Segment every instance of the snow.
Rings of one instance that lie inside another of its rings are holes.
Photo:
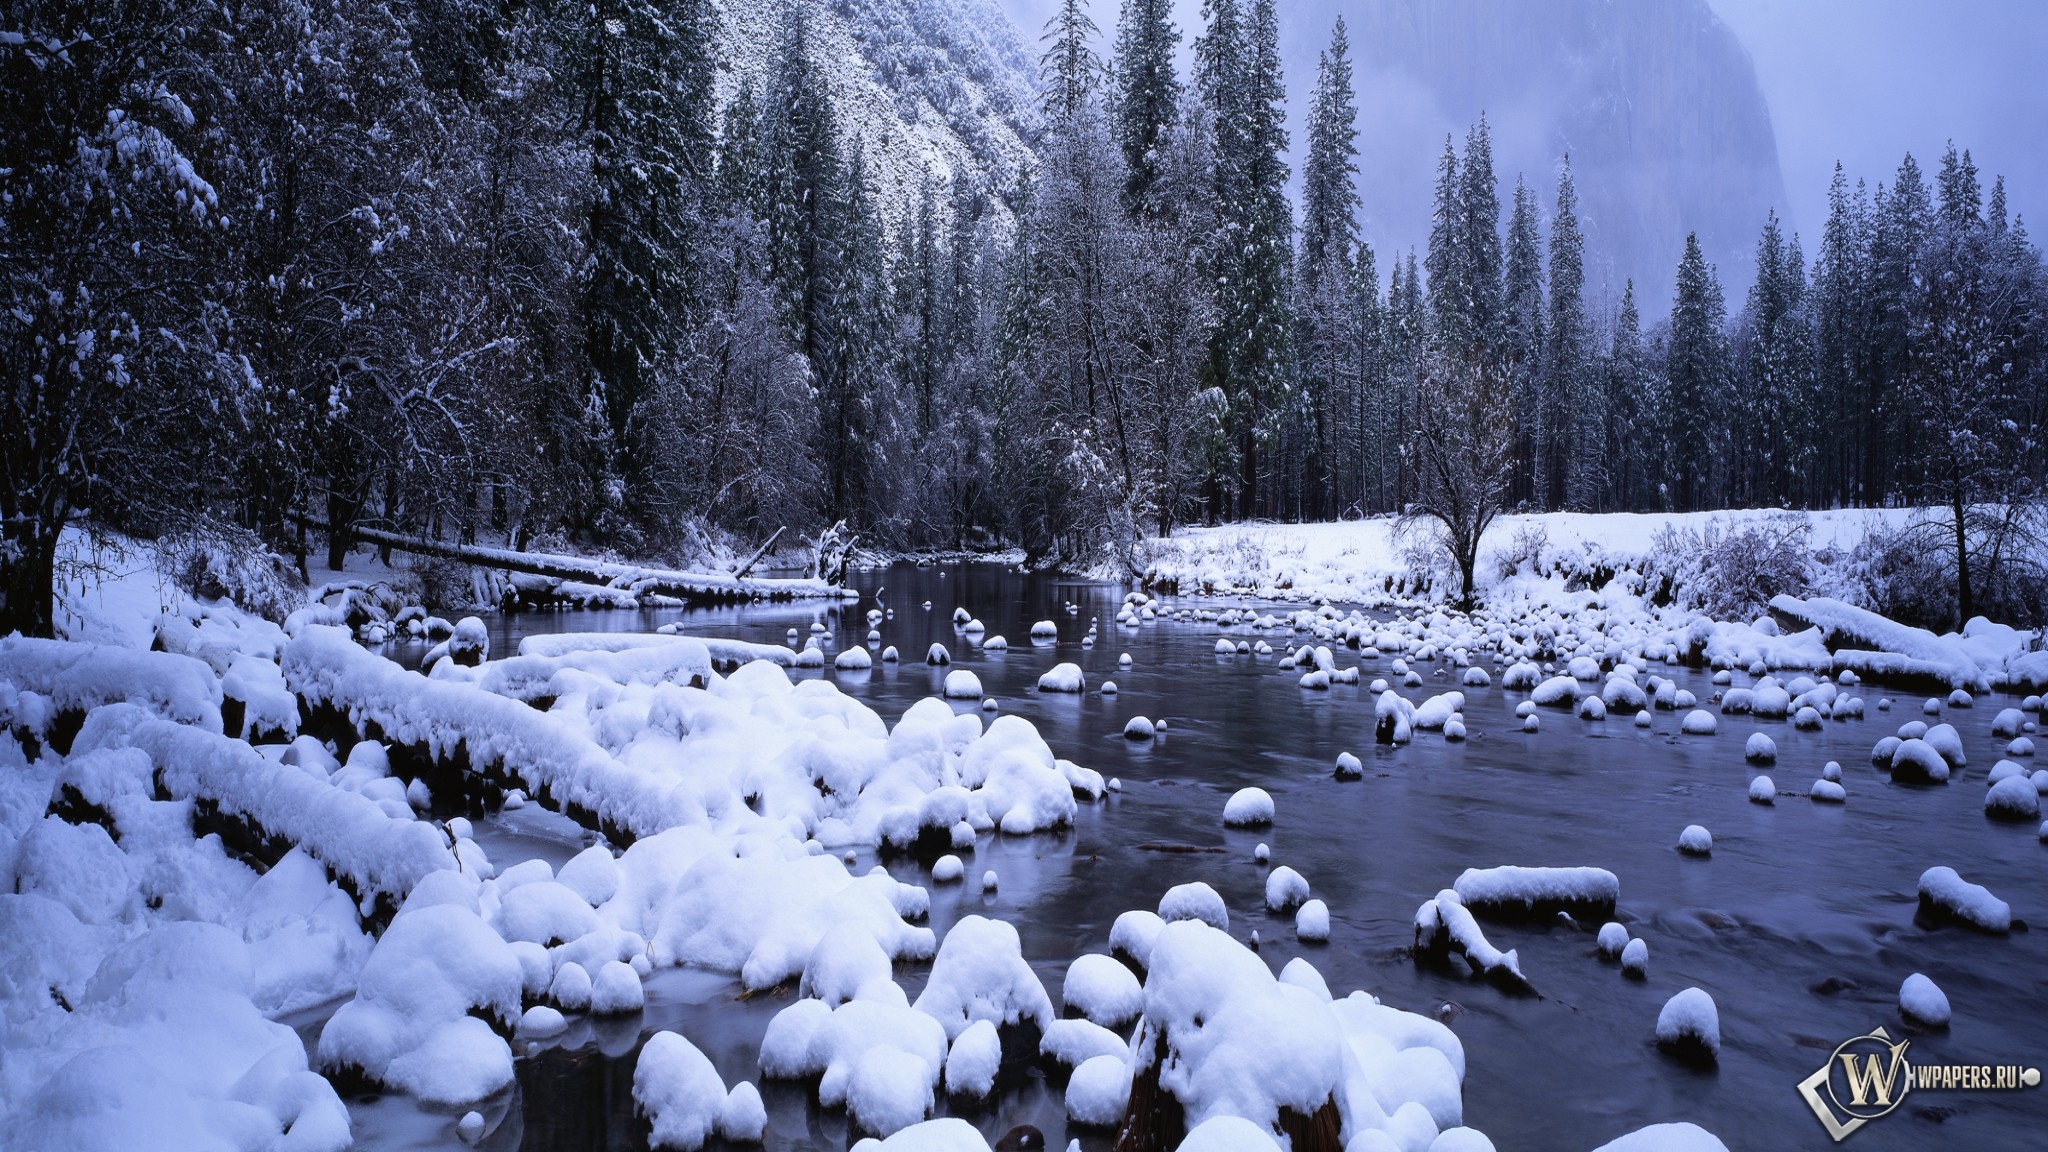
[[[1687,714],[1681,723],[1681,729],[1684,733],[1694,735],[1713,735],[1717,728],[1717,717],[1712,713],[1702,709],[1695,709]]]
[[[1126,1040],[1116,1032],[1084,1019],[1070,1018],[1055,1021],[1045,1031],[1038,1048],[1041,1056],[1059,1066],[1070,1069],[1097,1055],[1123,1055],[1127,1049]]]
[[[15,636],[0,638],[0,681],[46,698],[57,710],[85,713],[108,703],[131,702],[164,719],[215,733],[223,731],[220,707],[224,694],[208,663],[188,655]]]
[[[1157,919],[1169,924],[1181,921],[1198,921],[1227,932],[1229,923],[1228,912],[1221,896],[1205,882],[1190,882],[1172,887],[1162,897],[1158,907]],[[1149,955],[1140,959],[1149,969],[1151,962]],[[1151,945],[1156,948],[1156,934]],[[1112,940],[1114,945],[1115,935],[1113,931]]]
[[[717,1131],[727,1142],[742,1144],[761,1144],[766,1128],[766,1111],[759,1091],[752,1082],[740,1081],[732,1086],[720,1108],[717,1123]]]
[[[1781,594],[1770,601],[1772,609],[1822,629],[1839,646],[1833,657],[1835,666],[1851,670],[1862,676],[1924,676],[1942,680],[1956,687],[1988,692],[1992,681],[1958,637],[1938,637],[1926,630],[1899,624],[1873,612],[1835,599],[1819,597],[1803,600]],[[1862,647],[1848,648],[1844,641],[1854,641]]]
[[[932,879],[938,883],[950,883],[959,881],[964,873],[964,864],[958,855],[947,854],[937,858],[932,867]]]
[[[1918,738],[1901,741],[1893,751],[1888,765],[1894,782],[1920,784],[1946,783],[1950,774],[1948,761],[1932,746]]]
[[[1698,987],[1689,987],[1672,996],[1661,1009],[1657,1020],[1656,1037],[1660,1045],[1684,1051],[1690,1050],[1709,1059],[1717,1058],[1721,1044],[1721,1039],[1716,1005],[1710,995]]]
[[[1029,1021],[1043,1030],[1055,1020],[1050,998],[1023,955],[1017,930],[1006,922],[969,914],[955,924],[941,944],[925,988],[913,1006],[941,1023],[949,1040],[957,1038],[972,1022],[986,1020],[1001,1028]]]
[[[1000,1067],[1002,1052],[1000,1036],[994,1023],[988,1020],[977,1020],[960,1033],[952,1042],[944,1068],[944,1081],[949,1095],[972,1100],[983,1100],[991,1094]]]
[[[1619,881],[1613,872],[1593,867],[1548,868],[1506,866],[1484,869],[1466,869],[1451,886],[1463,903],[1479,911],[1534,912],[1576,907],[1611,907],[1619,898]]]
[[[1918,886],[1920,906],[1923,912],[1936,912],[1986,932],[2004,934],[2011,930],[2012,918],[2009,904],[1995,897],[1983,886],[1964,881],[1952,867],[1936,866],[1926,870],[1920,878]]]
[[[1678,841],[1678,849],[1686,854],[1702,856],[1710,855],[1713,847],[1712,836],[1706,828],[1700,825],[1689,825],[1682,831]]]
[[[395,904],[428,874],[457,866],[446,842],[432,827],[406,816],[396,819],[368,797],[315,780],[296,770],[281,769],[248,745],[201,728],[165,721],[133,703],[101,708],[90,714],[73,747],[73,753],[130,748],[147,753],[162,787],[175,799],[204,800],[296,845],[318,861],[355,884],[362,894],[389,896]]]
[[[1759,775],[1751,780],[1748,789],[1748,797],[1751,803],[1766,804],[1774,804],[1777,791],[1775,784],[1768,775]]]
[[[1620,961],[1624,974],[1642,978],[1647,974],[1648,950],[1646,942],[1639,938],[1631,938],[1622,950]]]
[[[2040,816],[2039,793],[2029,777],[2012,776],[1991,785],[1984,800],[1984,808],[1987,815],[1997,819],[2034,821]]]
[[[1475,973],[1484,974],[1516,990],[1528,990],[1529,984],[1520,968],[1516,950],[1502,952],[1487,939],[1472,914],[1455,891],[1446,889],[1419,907],[1414,917],[1415,947],[1442,956],[1453,952],[1464,957]]]
[[[1134,909],[1120,914],[1113,922],[1109,939],[1112,955],[1120,958],[1127,957],[1142,971],[1149,968],[1151,950],[1165,923],[1160,914],[1148,910]]]
[[[1156,734],[1155,726],[1151,720],[1141,715],[1130,717],[1123,729],[1123,733],[1126,738],[1137,741],[1152,740]]]
[[[1085,690],[1085,676],[1077,664],[1069,663],[1060,663],[1039,677],[1038,684],[1039,691],[1057,693],[1079,693]]]
[[[1846,791],[1840,783],[1824,779],[1814,781],[1809,793],[1812,799],[1822,802],[1837,803],[1846,802]]]
[[[983,1136],[967,1121],[954,1117],[947,1117],[915,1124],[879,1141],[854,1144],[853,1152],[989,1152],[989,1146]]]
[[[481,1100],[512,1082],[511,1053],[505,1042],[475,1012],[486,1014],[508,1033],[520,1015],[522,972],[512,949],[471,910],[451,903],[414,907],[408,901],[371,952],[358,977],[356,997],[340,1007],[320,1034],[319,1062],[326,1069],[355,1068],[374,1081],[436,1103],[457,1104]]]
[[[1233,1115],[1219,1115],[1193,1127],[1178,1147],[1178,1152],[1282,1152],[1269,1130]]]
[[[1625,927],[1617,922],[1610,921],[1602,925],[1597,935],[1597,945],[1602,957],[1609,960],[1618,960],[1629,939]]]
[[[1229,827],[1262,827],[1270,825],[1274,818],[1274,803],[1270,794],[1263,789],[1254,787],[1237,790],[1226,802],[1223,815],[1224,824]]]
[[[1899,992],[1899,1005],[1902,1015],[1909,1020],[1931,1027],[1944,1027],[1950,1022],[1951,1010],[1947,997],[1933,981],[1923,974],[1916,972],[1905,978]]]
[[[1106,1028],[1121,1028],[1140,1015],[1143,1005],[1142,987],[1128,967],[1109,956],[1098,954],[1082,954],[1069,964],[1062,987],[1062,999],[1065,1010]]]
[[[1691,1123],[1663,1123],[1648,1126],[1622,1136],[1599,1147],[1593,1152],[1728,1152],[1727,1147],[1717,1138],[1705,1130]]]
[[[1302,904],[1296,915],[1296,933],[1299,939],[1308,942],[1326,942],[1330,935],[1330,917],[1327,905],[1321,899],[1310,899]]]
[[[686,1038],[672,1031],[656,1031],[641,1048],[633,1076],[633,1096],[637,1109],[651,1121],[650,1145],[654,1147],[689,1151],[701,1148],[718,1130],[718,1121],[727,1096],[726,1088],[709,1059]]]
[[[1131,1090],[1132,1074],[1125,1056],[1105,1054],[1093,1057],[1083,1062],[1074,1070],[1066,1089],[1065,1104],[1069,1119],[1079,1125],[1112,1129],[1122,1121]]]
[[[943,683],[943,695],[949,699],[962,699],[971,700],[980,698],[983,694],[981,682],[974,672],[964,669],[956,669],[947,673]]]
[[[1308,882],[1293,868],[1283,865],[1272,870],[1267,876],[1265,886],[1265,900],[1269,911],[1282,912],[1294,909],[1309,898],[1310,890]]]
[[[1761,732],[1750,735],[1745,745],[1745,757],[1750,763],[1763,764],[1775,763],[1776,758],[1775,742],[1767,735]]]

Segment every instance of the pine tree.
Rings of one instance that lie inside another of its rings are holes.
[[[1546,391],[1562,409],[1558,426],[1565,432],[1564,495],[1566,506],[1583,511],[1597,510],[1608,487],[1604,472],[1613,457],[1609,436],[1611,393],[1592,378],[1591,332],[1584,305],[1583,236],[1579,228],[1576,189],[1567,155],[1560,169],[1548,250],[1549,323],[1543,368]],[[1623,310],[1634,325],[1632,287],[1625,288]]]
[[[711,172],[713,67],[710,46],[717,16],[708,0],[598,0],[587,9],[580,62],[581,131],[589,142],[592,188],[586,230],[589,253],[584,290],[584,347],[591,374],[591,408],[599,417],[607,453],[606,507],[634,519],[643,513],[632,504],[646,488],[649,452],[643,433],[661,366],[674,360],[687,320],[690,253],[702,184]]]
[[[1224,258],[1219,261],[1219,321],[1212,344],[1211,370],[1227,396],[1237,468],[1237,514],[1248,517],[1276,510],[1260,497],[1261,452],[1274,437],[1276,415],[1284,411],[1292,390],[1293,370],[1289,312],[1292,216],[1283,191],[1289,172],[1280,157],[1287,147],[1275,0],[1252,0],[1249,14],[1238,0],[1218,0],[1210,6],[1210,24],[1197,48],[1204,97],[1215,113],[1215,200],[1222,216]]]
[[[1718,439],[1716,413],[1727,379],[1723,295],[1713,268],[1705,261],[1695,234],[1689,233],[1677,275],[1665,366],[1666,443],[1672,456],[1665,462],[1676,490],[1668,495],[1679,511],[1700,511],[1714,499],[1709,468]]]
[[[1866,503],[1885,504],[1904,494],[1912,479],[1905,462],[1890,449],[1909,435],[1903,397],[1909,370],[1913,300],[1922,244],[1933,224],[1932,196],[1911,153],[1904,157],[1889,190],[1880,184],[1873,208],[1873,228],[1869,244],[1868,329],[1863,342],[1868,365],[1861,374],[1866,392],[1859,398],[1865,412],[1863,456],[1868,472]]]
[[[1101,63],[1089,43],[1099,31],[1086,12],[1083,0],[1062,0],[1061,8],[1048,23],[1042,38],[1051,45],[1040,61],[1041,72],[1049,78],[1044,95],[1043,111],[1048,121],[1058,125],[1068,123],[1078,116],[1094,90]]]
[[[1295,345],[1301,357],[1301,418],[1306,426],[1297,436],[1303,458],[1297,504],[1305,517],[1324,518],[1336,511],[1338,424],[1352,409],[1338,397],[1349,342],[1345,330],[1357,322],[1350,314],[1357,304],[1352,262],[1357,247],[1356,116],[1345,26],[1338,20],[1329,49],[1320,56],[1317,87],[1309,118],[1308,153],[1303,182],[1303,216],[1294,285]]]
[[[1159,178],[1168,136],[1175,124],[1182,91],[1173,59],[1181,36],[1171,21],[1172,0],[1130,0],[1122,5],[1116,48],[1115,134],[1125,162],[1124,206],[1135,216],[1153,211],[1153,190]]]
[[[1840,421],[1822,421],[1827,442],[1828,494],[1835,502],[1852,504],[1866,499],[1867,467],[1861,451],[1867,434],[1863,426],[1875,418],[1858,400],[1864,390],[1864,344],[1868,327],[1868,219],[1860,188],[1852,197],[1842,165],[1837,162],[1829,189],[1829,212],[1813,271],[1812,305],[1815,321],[1815,387],[1823,403],[1843,415]]]
[[[1601,443],[1601,456],[1608,463],[1603,476],[1606,487],[1605,506],[1611,510],[1639,510],[1649,506],[1647,485],[1654,463],[1667,452],[1657,441],[1659,430],[1652,419],[1659,408],[1650,390],[1658,386],[1646,370],[1632,280],[1626,282],[1604,367]]]
[[[1548,345],[1540,235],[1534,196],[1519,178],[1512,199],[1502,297],[1501,340],[1516,424],[1517,490],[1543,508],[1556,508],[1563,504],[1565,463],[1569,453],[1569,437],[1565,425],[1569,401],[1546,390],[1550,380],[1544,369],[1544,352]]]

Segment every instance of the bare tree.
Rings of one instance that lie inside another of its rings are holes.
[[[1410,445],[1417,497],[1403,510],[1403,526],[1433,531],[1458,572],[1460,584],[1459,606],[1470,609],[1474,602],[1474,579],[1481,537],[1505,507],[1515,464],[1509,374],[1493,355],[1455,356],[1439,352],[1426,357],[1419,384],[1413,437]]]

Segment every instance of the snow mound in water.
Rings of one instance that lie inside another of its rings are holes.
[[[1717,728],[1717,717],[1712,713],[1702,709],[1695,709],[1687,714],[1681,724],[1681,729],[1684,733],[1694,735],[1713,735]]]
[[[1777,791],[1774,783],[1768,775],[1760,775],[1751,780],[1748,790],[1748,799],[1753,803],[1770,805],[1774,803]]]
[[[983,694],[981,683],[976,673],[966,669],[956,669],[947,673],[943,683],[943,694],[946,698],[972,700],[980,698]]]
[[[1920,739],[1908,739],[1899,743],[1891,754],[1889,768],[1894,782],[1916,784],[1939,784],[1948,782],[1950,774],[1949,763],[1933,746]]]
[[[1071,663],[1060,663],[1039,677],[1038,684],[1038,691],[1056,693],[1082,693],[1085,688],[1085,677],[1079,665]]]
[[[1016,929],[1006,922],[969,914],[954,925],[939,948],[927,985],[914,1006],[941,1023],[950,1042],[976,1021],[986,1020],[999,1028],[1031,1021],[1043,1031],[1055,1018],[1049,996],[1021,952],[1021,943]]]
[[[1224,825],[1232,827],[1262,827],[1272,824],[1274,817],[1274,803],[1269,793],[1259,787],[1242,788],[1232,795],[1226,803],[1223,815]]]
[[[1272,870],[1267,877],[1265,887],[1265,898],[1269,911],[1281,912],[1293,909],[1307,900],[1310,895],[1309,883],[1295,869],[1283,865]]]
[[[1758,732],[1752,734],[1748,739],[1745,746],[1745,757],[1750,763],[1765,764],[1775,763],[1776,758],[1775,744],[1768,735]]]
[[[1726,1145],[1710,1133],[1692,1123],[1665,1123],[1648,1126],[1625,1135],[1598,1148],[1593,1152],[1728,1152]]]
[[[1983,886],[1964,881],[1954,869],[1946,866],[1936,866],[1925,871],[1920,878],[1918,888],[1921,912],[1952,919],[1987,932],[2002,934],[2010,932],[2012,920],[2010,906],[2004,901],[1996,898]]]
[[[719,1119],[727,1097],[726,1088],[710,1060],[688,1040],[675,1032],[658,1031],[645,1042],[637,1059],[633,1082],[633,1097],[638,1111],[649,1118],[652,1130],[649,1140],[651,1147],[685,1150],[699,1149],[717,1132]]]
[[[521,1013],[522,972],[513,950],[470,909],[450,903],[413,908],[410,903],[394,919],[361,969],[355,998],[342,1005],[322,1031],[318,1048],[320,1065],[328,1069],[357,1069],[371,1080],[439,1104],[459,1104],[481,1100],[512,1082],[511,1050],[484,1017],[509,1034]]]
[[[1326,942],[1330,935],[1330,917],[1327,905],[1321,899],[1311,899],[1302,904],[1296,915],[1296,934],[1301,940],[1309,942]]]
[[[1692,855],[1706,856],[1711,854],[1713,846],[1711,834],[1704,826],[1696,824],[1685,827],[1678,840],[1678,848],[1681,852]]]
[[[1584,908],[1611,907],[1618,900],[1619,882],[1615,874],[1605,869],[1589,867],[1546,868],[1505,866],[1485,869],[1466,869],[1451,886],[1464,904],[1478,911],[1518,912],[1529,914]]]
[[[1710,995],[1698,987],[1690,987],[1671,997],[1660,1011],[1656,1028],[1656,1036],[1659,1044],[1680,1054],[1707,1061],[1717,1059],[1721,1041],[1716,1005]]]
[[[944,1078],[948,1093],[954,1097],[977,1101],[984,1099],[991,1093],[1000,1068],[1002,1051],[1000,1036],[994,1024],[986,1020],[977,1020],[960,1033],[951,1045],[944,1069]]]
[[[1122,1121],[1130,1094],[1132,1075],[1126,1056],[1105,1054],[1093,1057],[1081,1063],[1074,1071],[1066,1089],[1065,1104],[1069,1120],[1084,1127],[1113,1128]]]
[[[1223,899],[1211,886],[1202,882],[1191,882],[1172,887],[1161,897],[1157,918],[1164,923],[1193,920],[1201,922],[1223,931],[1228,931],[1229,918]],[[1149,968],[1149,957],[1145,961]],[[1153,946],[1156,947],[1156,933]]]
[[[1950,1022],[1951,1010],[1947,997],[1933,981],[1923,974],[1916,972],[1907,977],[1900,988],[1899,1005],[1902,1015],[1908,1019],[1927,1026],[1938,1027],[1946,1026]]]
[[[2030,821],[2040,817],[2039,793],[2030,778],[2016,775],[1999,781],[1990,787],[1985,797],[1984,808],[1987,815],[1999,820]]]
[[[1085,954],[1076,958],[1068,967],[1062,989],[1062,997],[1065,1010],[1106,1028],[1121,1028],[1137,1017],[1143,1006],[1142,987],[1128,967],[1109,956],[1098,954]]]

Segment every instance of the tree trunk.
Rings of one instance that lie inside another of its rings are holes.
[[[1954,523],[1954,539],[1957,563],[1957,582],[1959,611],[1957,626],[1959,632],[1973,614],[1974,605],[1971,586],[1966,523],[1966,503],[1959,485],[1952,492],[1951,510]]]
[[[350,528],[355,517],[354,509],[341,493],[330,485],[327,501],[328,506],[327,565],[330,571],[343,571],[351,544]]]
[[[58,536],[38,521],[31,532],[10,537],[0,549],[0,636],[18,631],[27,637],[54,638],[54,561]]]

